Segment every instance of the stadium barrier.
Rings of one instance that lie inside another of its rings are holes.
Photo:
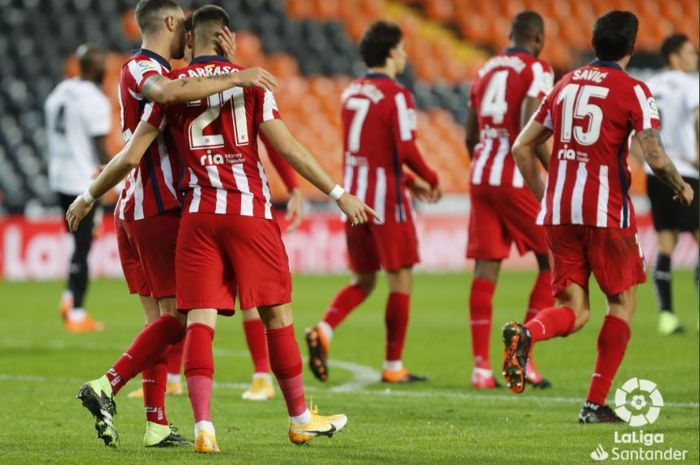
[[[68,262],[73,247],[72,238],[66,233],[61,218],[33,220],[18,216],[0,219],[0,279],[17,281],[62,279],[67,274]],[[283,234],[293,272],[306,274],[339,273],[347,272],[345,240],[343,226],[338,215],[311,212],[297,231]],[[442,214],[423,214],[418,217],[417,224],[422,262],[418,269],[429,272],[459,271],[471,268],[471,263],[464,258],[466,248],[468,220],[465,215]],[[96,229],[96,239],[89,257],[91,275],[95,277],[122,277],[113,222],[110,215],[106,215]],[[698,247],[689,235],[682,235],[674,257],[674,266],[681,268],[692,268],[698,261]],[[654,257],[656,248],[656,239],[649,215],[639,215],[638,220],[640,240],[646,257]],[[510,259],[503,265],[510,269],[534,269],[535,262],[531,254],[521,257],[513,249]]]

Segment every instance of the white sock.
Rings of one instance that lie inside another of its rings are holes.
[[[85,309],[81,308],[75,308],[70,310],[69,314],[69,318],[71,321],[78,322],[84,321],[87,315]]]
[[[492,377],[493,375],[493,371],[489,369],[487,369],[475,367],[473,370],[473,376],[488,377]]]
[[[328,340],[328,342],[332,342],[333,334],[334,330],[333,329],[329,324],[324,321],[320,321],[317,326],[319,327]]]
[[[385,361],[384,364],[384,368],[385,370],[396,371],[403,369],[403,365],[401,360],[396,360],[398,361]]]
[[[62,296],[62,300],[73,300],[73,295],[71,291],[67,289],[63,291]]]
[[[311,420],[311,413],[308,408],[307,408],[303,414],[296,416],[290,416],[289,418],[292,423],[300,425],[304,425],[310,422]]]
[[[194,433],[195,437],[197,436],[199,432],[203,430],[208,432],[213,435],[215,435],[215,429],[213,424],[211,421],[207,421],[203,420],[196,423],[194,429]]]
[[[264,379],[267,383],[272,384],[272,377],[270,373],[262,372],[255,372],[253,375],[253,381],[257,380],[258,379]]]
[[[172,384],[177,383],[181,381],[181,375],[179,374],[175,374],[167,373],[167,383]]]

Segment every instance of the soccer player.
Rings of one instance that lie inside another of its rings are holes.
[[[674,34],[666,39],[661,46],[661,54],[667,66],[667,70],[649,80],[648,85],[657,102],[663,121],[661,128],[661,139],[668,154],[674,162],[685,181],[692,186],[696,194],[699,187],[699,160],[698,137],[699,111],[698,50],[684,34]],[[697,195],[689,209],[672,201],[672,191],[647,167],[647,188],[654,224],[658,237],[658,249],[653,277],[660,311],[658,329],[661,334],[667,335],[683,331],[682,326],[673,311],[671,277],[671,256],[676,246],[678,232],[690,232],[698,243],[699,207]],[[695,281],[698,286],[697,267]]]
[[[289,438],[293,443],[303,444],[320,435],[330,436],[344,427],[347,421],[345,415],[321,416],[306,407],[300,353],[295,339],[291,309],[291,281],[287,259],[277,223],[272,218],[269,187],[257,153],[257,134],[262,131],[276,150],[302,175],[336,201],[341,210],[359,226],[378,214],[334,182],[304,147],[294,139],[280,120],[273,94],[268,90],[231,88],[208,98],[178,105],[146,107],[143,119],[127,146],[105,169],[85,194],[74,201],[67,215],[70,224],[74,228],[92,206],[84,198],[98,196],[125,176],[130,167],[138,164],[144,152],[158,135],[158,129],[166,120],[178,145],[185,169],[183,213],[177,244],[176,273],[178,277],[177,308],[187,314],[187,338],[185,344],[185,372],[195,420],[195,452],[219,452],[210,411],[213,371],[212,343],[217,313],[233,314],[236,294],[243,309],[257,308],[265,325],[271,367],[285,398],[289,416]],[[195,12],[193,22],[194,60],[190,66],[173,74],[177,77],[208,75],[216,76],[241,69],[220,55],[215,34],[230,22],[227,13],[218,6],[205,6]]]
[[[170,136],[166,134],[148,147],[148,152],[132,170],[115,209],[115,220],[120,256],[129,292],[139,295],[148,325],[103,377],[84,383],[77,396],[95,418],[98,435],[108,446],[117,447],[120,441],[113,420],[116,410],[113,398],[131,378],[143,371],[144,403],[147,420],[144,446],[168,446],[188,443],[170,427],[165,411],[164,400],[166,385],[166,349],[185,338],[184,319],[175,310],[175,248],[180,217],[180,208],[176,182],[182,173]],[[171,80],[167,77],[170,72],[169,58],[183,58],[185,14],[174,0],[140,0],[135,9],[136,19],[142,34],[142,48],[122,67],[119,88],[122,130],[125,141],[130,140],[149,101],[167,104],[190,101],[223,91],[237,85],[272,87],[275,79],[263,69],[253,69],[210,77],[195,77]],[[86,189],[81,198],[88,204],[95,202]]]
[[[379,21],[369,26],[360,43],[360,54],[369,72],[352,82],[343,93],[341,115],[344,138],[344,187],[377,210],[382,218],[362,227],[355,226],[349,217],[345,227],[350,267],[353,274],[352,283],[336,295],[318,324],[306,330],[310,367],[315,377],[324,382],[328,377],[327,357],[334,331],[350,312],[362,303],[374,289],[377,271],[382,267],[387,275],[390,291],[385,311],[386,343],[384,367],[382,378],[384,382],[399,383],[423,381],[427,378],[412,374],[403,366],[402,355],[408,326],[410,295],[412,288],[412,267],[419,262],[417,238],[412,208],[404,187],[406,182],[429,201],[436,201],[440,196],[437,175],[424,161],[415,143],[416,118],[414,101],[411,92],[396,82],[396,76],[404,71],[407,60],[401,29],[393,23]],[[407,181],[402,165],[406,165],[428,184],[416,184],[412,176]]]
[[[690,205],[694,195],[691,186],[684,181],[663,148],[659,132],[659,115],[654,99],[646,85],[625,73],[636,39],[638,20],[632,12],[612,11],[595,20],[592,39],[596,60],[564,76],[556,85],[516,140],[512,150],[519,169],[536,198],[542,201],[537,224],[544,224],[553,260],[553,286],[560,305],[542,310],[525,325],[509,321],[503,328],[504,352],[504,374],[511,390],[518,394],[525,389],[526,363],[531,344],[543,340],[570,335],[583,327],[590,315],[588,283],[592,272],[607,300],[607,314],[598,336],[595,369],[585,402],[579,414],[580,423],[607,423],[623,421],[604,402],[622,360],[631,334],[630,325],[636,305],[635,286],[646,281],[643,258],[639,242],[632,203],[628,192],[631,174],[626,161],[630,133],[640,146],[646,160],[656,175],[669,186],[677,199],[684,205]],[[553,150],[549,165],[549,177],[545,186],[536,161],[535,148],[553,135]]]
[[[50,94],[45,104],[45,109],[49,156],[49,181],[51,189],[57,193],[64,214],[75,197],[88,187],[93,173],[100,163],[108,163],[109,156],[106,146],[106,138],[111,128],[111,104],[100,88],[105,74],[106,60],[105,51],[93,45],[81,45],[75,53],[81,69],[79,78],[63,80]],[[70,263],[68,280],[61,299],[60,309],[66,330],[73,332],[88,332],[103,330],[103,324],[92,319],[87,313],[83,304],[89,281],[88,256],[93,238],[95,209],[72,235],[75,245]]]
[[[521,129],[525,125],[553,85],[553,72],[551,66],[538,58],[544,46],[544,22],[538,13],[524,10],[514,18],[510,32],[511,46],[485,63],[472,84],[467,125],[467,148],[472,158],[470,185],[471,205],[467,257],[475,260],[474,275],[471,288],[469,304],[474,365],[471,381],[472,386],[479,389],[491,389],[499,386],[493,374],[489,357],[490,336],[493,311],[493,297],[502,261],[508,257],[513,242],[521,255],[532,250],[537,260],[539,272],[530,294],[525,320],[527,322],[542,309],[554,305],[545,229],[535,224],[539,203],[527,188],[511,154],[511,146]],[[550,387],[549,381],[543,378],[530,361],[526,382],[540,388]],[[539,157],[546,161],[550,155],[546,146],[537,147]]]

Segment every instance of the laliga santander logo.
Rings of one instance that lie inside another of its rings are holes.
[[[639,427],[654,423],[657,419],[664,404],[663,398],[655,383],[645,379],[640,379],[633,377],[625,382],[621,387],[616,390],[615,397],[615,413],[623,420],[627,422],[630,426]]]

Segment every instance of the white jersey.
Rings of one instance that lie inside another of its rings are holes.
[[[99,157],[92,137],[105,136],[111,131],[111,105],[108,99],[95,83],[78,79],[68,79],[60,83],[46,99],[45,110],[49,157],[49,184],[52,191],[72,195],[77,195],[86,190],[91,182],[91,177],[99,163]]]
[[[700,95],[698,75],[674,70],[667,70],[649,80],[648,85],[654,96],[660,112],[661,120],[661,136],[662,142],[669,156],[673,161],[682,176],[695,178],[699,176],[698,170],[693,164],[697,157],[696,114],[699,104]],[[651,169],[645,164],[646,171],[651,174]]]

